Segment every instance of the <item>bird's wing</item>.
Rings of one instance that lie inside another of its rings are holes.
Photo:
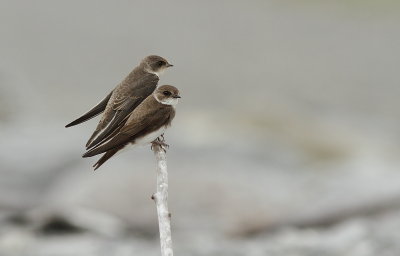
[[[93,148],[85,153],[82,157],[88,157],[103,153],[109,150],[116,148],[125,146],[128,143],[133,141],[137,138],[143,136],[148,133],[154,131],[158,129],[164,125],[169,125],[173,118],[175,114],[175,112],[172,107],[151,108],[151,111],[144,109],[148,106],[140,105],[132,114],[132,115],[118,133],[107,141]]]
[[[106,152],[93,166],[94,168],[94,170],[96,170],[102,165],[116,153],[120,150],[121,150],[122,146],[121,148],[115,148]]]
[[[88,120],[95,117],[104,111],[110,98],[112,94],[112,90],[106,97],[90,110],[86,113],[77,119],[66,125],[65,127],[70,127],[79,124]]]
[[[131,88],[131,89],[122,94],[117,95],[113,101],[109,103],[106,110],[105,117],[101,120],[96,129],[86,144],[86,148],[88,149],[92,148],[101,143],[105,141],[109,135],[113,133],[114,130],[123,125],[126,120],[135,108],[148,96],[155,90],[157,84],[159,79],[156,75],[148,75],[137,81]]]

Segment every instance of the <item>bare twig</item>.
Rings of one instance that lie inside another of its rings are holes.
[[[156,204],[158,217],[160,237],[161,249],[161,256],[173,256],[170,219],[171,219],[171,215],[168,210],[168,177],[166,155],[165,145],[164,141],[158,139],[152,143],[152,149],[156,157],[157,165],[157,188],[156,192],[152,197]]]

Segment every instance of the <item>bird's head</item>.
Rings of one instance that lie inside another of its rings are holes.
[[[141,61],[141,65],[143,65],[146,71],[150,73],[156,74],[158,76],[166,69],[173,66],[173,65],[168,62],[167,60],[162,57],[155,55],[151,55],[146,57]]]
[[[162,85],[155,90],[154,95],[154,96],[158,102],[159,102],[166,105],[176,105],[181,97],[179,91],[176,87],[169,85]]]

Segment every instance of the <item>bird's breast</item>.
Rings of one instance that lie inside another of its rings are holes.
[[[166,128],[167,127],[163,126],[162,127],[155,131],[149,133],[143,136],[136,139],[134,143],[136,145],[146,145],[150,143],[160,136],[162,134],[165,132]]]

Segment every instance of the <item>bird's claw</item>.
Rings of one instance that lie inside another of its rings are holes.
[[[151,146],[151,150],[154,150],[155,147],[160,147],[165,153],[166,151],[166,149],[169,148],[169,145],[166,143],[165,142],[164,134],[163,134],[161,135],[157,138],[157,139],[153,141]]]

